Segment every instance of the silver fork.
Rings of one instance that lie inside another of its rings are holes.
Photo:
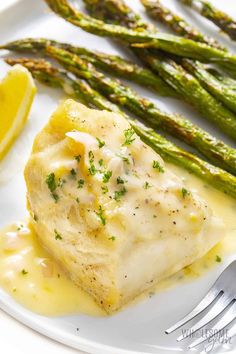
[[[166,334],[170,334],[190,321],[202,313],[206,310],[206,314],[189,329],[186,334],[183,334],[176,339],[179,342],[190,336],[207,325],[214,320],[218,320],[211,329],[211,330],[204,333],[204,337],[196,339],[187,348],[191,349],[218,335],[228,327],[236,317],[236,261],[233,261],[223,272],[206,295],[194,309],[182,319],[165,331]],[[236,332],[231,331],[231,338]],[[230,341],[230,336],[226,338]]]

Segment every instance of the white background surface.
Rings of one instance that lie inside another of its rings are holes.
[[[80,352],[66,347],[50,340],[42,336],[22,325],[4,313],[0,311],[0,354],[65,354],[82,353]],[[189,295],[189,301],[191,296],[197,293],[200,298],[205,291],[203,287],[198,287],[198,289],[196,284],[196,291],[191,292],[190,286],[186,290],[186,294]],[[179,303],[178,309],[172,304],[170,304],[170,312],[175,314],[176,318],[180,317],[180,313],[176,313],[183,307],[184,298]],[[4,6],[8,6],[18,0],[0,0],[0,11]],[[103,45],[105,46],[105,41],[99,39],[97,46],[101,46],[99,49],[106,51],[107,47],[104,50]],[[74,33],[69,25],[61,21],[71,35]],[[90,36],[84,33],[83,38],[87,45],[89,42]],[[226,2],[221,1],[219,5],[223,8]],[[165,295],[160,294],[159,307],[162,299]],[[160,314],[160,319],[164,321],[166,317]],[[215,29],[212,25],[212,34],[215,33]],[[233,0],[228,0],[228,4],[233,3]],[[131,4],[135,3],[130,0],[126,1]],[[17,38],[18,37],[22,36],[16,31]],[[25,16],[24,21],[28,21],[27,16]],[[235,12],[232,16],[236,17],[236,13]],[[11,198],[8,204],[12,203]],[[192,305],[188,303],[190,309]],[[49,31],[53,32],[52,27]],[[218,0],[213,1],[216,4]],[[44,27],[41,31],[46,30]],[[48,94],[46,99],[49,100]],[[159,102],[160,105],[165,103]],[[41,0],[33,0],[36,2]],[[52,23],[50,18],[50,24]],[[17,20],[17,18],[13,20]],[[107,332],[106,337],[107,339]]]
[[[82,354],[82,352],[78,351],[68,348],[41,335],[20,324],[20,323],[10,317],[6,314],[0,310],[0,352],[3,354],[68,354]]]

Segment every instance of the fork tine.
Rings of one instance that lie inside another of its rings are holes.
[[[170,334],[171,333],[191,320],[206,309],[219,295],[219,294],[223,295],[223,292],[222,292],[216,288],[212,287],[210,290],[198,305],[188,314],[182,319],[172,326],[165,331],[166,334]]]
[[[187,335],[182,335],[176,339],[178,342],[181,341],[194,333],[206,325],[214,319],[227,308],[232,301],[233,299],[232,297],[228,297],[223,294],[217,301],[214,305],[201,320],[197,322],[194,326],[189,329]]]
[[[171,333],[191,320],[207,308],[220,294],[221,297],[223,293],[223,289],[228,289],[233,288],[233,291],[236,292],[236,283],[232,282],[232,280],[236,271],[236,260],[227,266],[227,268],[221,274],[215,282],[207,294],[199,304],[187,315],[181,320],[165,331],[166,335]]]
[[[204,336],[204,338],[199,338],[192,343],[190,344],[188,348],[191,349],[201,344],[208,339],[209,339],[216,336],[218,334],[233,321],[236,317],[236,309],[235,300],[234,302],[233,300],[232,305],[226,313],[213,327],[209,333]]]

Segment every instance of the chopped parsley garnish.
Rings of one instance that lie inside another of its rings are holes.
[[[84,188],[83,187],[85,183],[86,182],[82,179],[81,179],[78,181],[77,188],[82,189],[80,188]]]
[[[108,187],[106,186],[102,186],[101,188],[102,190],[103,195],[104,194],[108,193]]]
[[[81,155],[77,155],[76,157],[75,155],[75,159],[79,164],[81,160]]]
[[[131,128],[129,129],[128,129],[124,131],[125,141],[123,144],[123,146],[131,145],[134,140],[135,140],[134,133],[135,135],[135,131]]]
[[[126,182],[119,176],[117,179],[117,184],[123,184]]]
[[[120,198],[125,195],[127,191],[125,187],[123,187],[122,190],[118,191],[115,191],[114,199],[117,201],[120,201]]]
[[[222,258],[218,255],[216,255],[216,262],[220,263],[222,260]]]
[[[97,136],[96,139],[98,143],[98,145],[100,149],[105,146],[105,141],[100,140]]]
[[[114,241],[117,239],[115,238],[117,237],[113,236],[109,238],[109,240]]]
[[[93,161],[94,159],[94,155],[92,151],[90,149],[88,156],[89,154],[89,159]]]
[[[93,163],[91,164],[90,165],[89,171],[90,175],[94,176],[95,175],[97,171],[94,164]]]
[[[99,163],[99,166],[103,166],[104,164],[104,163],[103,159],[100,159],[98,163]]]
[[[46,183],[48,187],[52,194],[56,189],[57,187],[55,176],[55,175],[56,174],[53,173],[49,174],[46,178]]]
[[[183,198],[184,198],[189,195],[190,195],[190,193],[186,188],[182,188],[182,194]]]
[[[23,275],[27,275],[28,273],[29,272],[24,269],[22,269],[21,274]]]
[[[106,171],[103,175],[103,183],[108,183],[112,175],[112,171]]]
[[[158,161],[154,160],[153,163],[153,168],[158,170],[160,173],[164,173],[164,169],[160,164]]]
[[[76,201],[79,205],[80,201],[78,197],[77,196]]]
[[[57,185],[55,175],[56,174],[52,173],[50,174],[46,177],[46,181],[45,181],[47,185],[49,190],[50,190],[52,198],[54,199],[56,203],[59,199],[59,197],[55,192],[57,188]]]
[[[95,214],[100,218],[102,225],[106,225],[106,220],[104,214],[104,209],[103,211],[101,204],[99,207],[99,211]]]
[[[62,240],[62,236],[60,235],[56,229],[54,231],[55,239],[58,240]]]
[[[94,164],[94,155],[92,151],[89,151],[89,160],[90,166],[89,171],[90,175],[95,175],[97,171]]]
[[[129,158],[121,154],[117,154],[117,156],[121,158],[126,164],[127,162],[127,165],[130,165],[130,161]]]
[[[151,185],[146,181],[143,186],[144,189],[148,189],[151,188]]]
[[[52,197],[55,201],[55,203],[57,203],[59,199],[59,198],[58,194],[54,193],[50,194],[52,195]]]
[[[74,180],[76,177],[76,170],[74,169],[73,168],[70,172],[71,175]]]

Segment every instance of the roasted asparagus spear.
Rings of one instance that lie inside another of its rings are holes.
[[[160,0],[140,0],[146,9],[149,15],[154,19],[160,21],[166,25],[171,29],[177,34],[186,38],[191,39],[195,41],[204,43],[216,48],[223,50],[226,49],[221,45],[213,38],[205,35],[188,23],[185,19],[174,13],[171,10],[164,6]]]
[[[46,2],[53,11],[69,22],[79,27],[88,32],[102,36],[120,39],[136,47],[143,48],[156,48],[178,56],[196,59],[207,62],[222,63],[222,62],[232,70],[236,70],[236,55],[217,49],[203,43],[197,42],[173,35],[157,32],[132,30],[118,25],[107,24],[100,20],[95,19],[78,11],[70,5],[67,0],[45,0]]]
[[[135,19],[136,13],[130,8],[125,4],[124,0],[83,0],[87,8],[91,15],[103,21],[114,24],[114,18],[119,12],[119,17],[126,25],[129,29],[129,18],[131,17]],[[221,61],[218,65],[227,72],[227,74],[236,79],[236,71],[234,66],[227,62]],[[209,43],[205,43],[214,47],[213,43],[215,39],[211,39]],[[147,29],[153,32],[153,27],[149,28],[147,22]],[[125,12],[122,6],[119,5],[122,3],[124,4]],[[139,23],[137,20],[137,28],[139,31]],[[134,20],[132,24],[132,29],[134,29]],[[141,56],[142,62],[146,63]],[[226,51],[226,48],[223,47],[222,50]],[[109,11],[106,9],[109,4]],[[154,56],[152,52],[148,54]],[[133,47],[134,54],[136,53]],[[157,0],[153,0],[154,2]],[[205,35],[205,39],[207,38]],[[217,44],[215,47],[217,48]],[[154,68],[154,72],[156,73]],[[91,5],[92,2],[92,7]]]
[[[182,65],[191,73],[197,78],[200,83],[220,101],[226,105],[232,112],[236,113],[236,82],[234,87],[226,85],[216,78],[205,69],[204,65],[198,61],[194,61],[187,59],[182,60]]]
[[[182,3],[190,7],[199,13],[203,16],[211,21],[230,37],[232,40],[236,40],[236,20],[233,19],[227,14],[214,7],[212,4],[207,1],[203,0],[181,0]]]
[[[136,13],[126,4],[124,0],[83,0],[84,3],[90,15],[98,19],[107,22],[105,23],[117,24],[116,18],[119,17],[119,21],[125,26],[130,29],[134,29],[140,31],[140,29],[143,30],[144,24],[148,31],[157,32],[157,28],[151,25],[150,23],[142,21],[142,25],[140,28],[140,16]],[[146,61],[139,55],[140,49],[130,46],[131,51],[137,58],[137,55],[139,59],[146,67]],[[153,71],[158,77],[160,77],[157,72]],[[130,23],[130,18],[132,18],[132,23]],[[150,56],[155,54],[149,53]]]
[[[127,118],[134,129],[144,142],[151,147],[162,156],[164,160],[184,168],[207,182],[212,186],[236,198],[236,177],[221,169],[212,165],[196,156],[178,147],[174,144],[158,134],[150,128],[148,128],[143,124],[131,118],[121,111],[120,111],[118,107],[107,100],[102,96],[91,88],[85,81],[79,79],[75,80],[68,75],[66,71],[54,68],[48,63],[42,60],[24,59],[9,59],[5,61],[12,66],[18,63],[28,68],[36,79],[50,86],[63,88],[65,92],[80,100],[84,103],[93,108],[104,109],[122,114]]]
[[[52,46],[57,47],[78,55],[83,59],[92,63],[95,67],[103,70],[116,76],[132,80],[140,85],[154,89],[155,91],[164,96],[176,97],[178,92],[188,102],[195,106],[201,113],[216,116],[216,106],[208,105],[201,105],[201,101],[205,103],[207,98],[212,102],[211,98],[193,77],[187,74],[182,68],[172,61],[159,58],[156,56],[152,58],[151,54],[147,54],[147,50],[141,52],[140,56],[155,70],[159,71],[164,70],[160,73],[171,85],[165,84],[164,80],[154,75],[151,71],[120,57],[90,50],[82,47],[78,47],[70,44],[42,38],[27,38],[20,40],[14,41],[0,47],[0,49],[12,50],[18,52],[40,53],[45,54],[47,46]],[[191,73],[197,74],[196,70],[201,68],[202,75],[197,76],[200,82],[221,101],[227,106],[235,112],[235,97],[236,83],[231,79],[231,87],[225,87],[224,84],[208,72],[202,64],[197,63]],[[191,72],[190,63],[193,61],[185,61],[185,67],[189,63],[188,68]],[[174,72],[171,83],[169,76]],[[216,104],[221,112],[221,107],[217,102]],[[232,87],[234,82],[235,90]],[[202,101],[201,95],[205,98]],[[195,95],[191,95],[194,90]],[[170,71],[169,66],[172,66]],[[181,91],[179,87],[182,87]]]
[[[168,85],[162,78],[145,68],[128,60],[124,59],[119,56],[112,55],[87,49],[82,47],[78,47],[70,44],[42,38],[28,38],[20,40],[14,41],[1,46],[0,49],[5,49],[20,52],[38,53],[39,52],[45,53],[45,48],[50,45],[58,47],[79,55],[92,63],[97,67],[115,76],[124,78],[124,79],[133,81],[146,88],[150,88],[162,96],[178,97],[177,92]]]
[[[164,80],[178,92],[184,100],[193,106],[205,117],[212,122],[228,135],[232,137],[235,141],[235,132],[230,131],[230,126],[234,131],[235,127],[236,115],[230,110],[224,106],[222,104],[218,99],[219,97],[215,98],[202,86],[198,76],[197,79],[188,73],[183,67],[177,64],[172,59],[166,59],[160,54],[154,58],[150,56],[148,51],[143,51],[139,53],[145,61],[152,67],[152,69],[157,71]],[[208,89],[207,85],[204,86]],[[234,105],[233,101],[231,105]]]
[[[149,65],[153,72],[157,72],[175,91],[179,93],[182,98],[193,106],[206,118],[216,123],[219,117],[223,127],[225,121],[230,117],[230,119],[234,125],[235,118],[234,114],[223,106],[203,88],[198,80],[193,76],[188,74],[182,67],[171,60],[167,60],[159,53],[155,52],[155,56],[150,50],[140,49],[136,49],[136,55],[138,55],[142,61]],[[106,5],[108,1],[113,3],[113,9],[109,8],[111,13],[112,9],[116,14],[120,9],[117,5],[117,0],[83,0],[86,4],[91,1],[93,1],[93,14],[103,19],[106,13]],[[104,13],[101,11],[97,12],[95,7],[102,5]],[[229,135],[230,131],[226,128],[225,132]],[[107,19],[111,22],[112,16]],[[123,17],[127,15],[123,12]],[[87,6],[88,10],[91,7]],[[120,12],[120,18],[122,15]]]
[[[54,47],[47,47],[48,54],[65,66],[67,70],[71,71],[81,78],[85,78],[93,88],[105,96],[114,103],[118,104],[124,107],[147,122],[155,128],[163,130],[190,145],[206,156],[211,162],[236,175],[236,150],[228,146],[221,141],[217,141],[217,139],[189,121],[181,116],[164,112],[160,110],[150,101],[138,95],[135,91],[128,87],[123,85],[117,80],[106,77],[104,74],[96,70],[94,66],[75,55],[67,51]],[[236,128],[236,118],[234,122]]]
[[[221,72],[215,68],[207,65],[205,65],[204,68],[218,80],[226,87],[233,89],[231,90],[236,90],[236,81],[235,79],[225,75]]]
[[[177,15],[163,5],[160,0],[141,0],[147,11],[153,18],[157,19],[168,26],[170,28],[176,33],[185,37],[185,38],[189,38],[199,42],[205,43],[211,46],[221,50],[227,51],[227,49],[220,44],[216,40],[211,37],[205,35],[196,29],[194,28],[181,17]],[[230,76],[236,77],[235,69],[232,69],[226,62],[224,65],[223,61],[220,65]],[[111,1],[117,1],[113,0]]]
[[[227,49],[220,44],[214,39],[205,35],[194,28],[189,24],[182,18],[172,12],[172,11],[165,7],[163,5],[160,0],[141,0],[148,12],[153,18],[157,19],[171,28],[174,32],[187,38],[193,39],[193,40],[211,45],[211,46],[222,50],[227,51]],[[226,63],[221,62],[220,66],[228,73],[228,75],[232,76],[236,79],[236,74],[235,70]],[[111,1],[117,1],[113,0]]]
[[[114,3],[114,0],[106,0],[105,6],[102,2],[95,0],[86,0],[86,6],[89,12],[92,16],[96,13],[95,17],[106,17],[111,19],[113,23],[127,27],[131,29],[146,30],[152,30],[152,26],[152,25],[142,20],[142,18],[136,13],[130,10],[130,9],[123,0],[116,0]],[[154,25],[153,30],[155,30]]]

